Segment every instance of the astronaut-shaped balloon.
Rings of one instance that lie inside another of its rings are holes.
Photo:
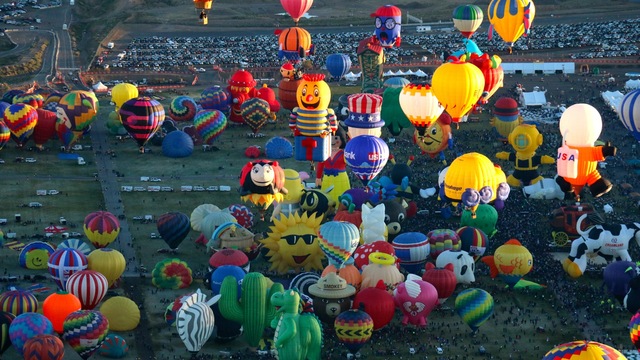
[[[378,8],[371,16],[375,18],[375,34],[381,46],[386,48],[399,47],[401,43],[401,10],[397,7],[393,5],[385,5]]]

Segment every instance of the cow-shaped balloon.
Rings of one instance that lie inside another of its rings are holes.
[[[443,268],[448,264],[453,264],[454,270],[458,284],[470,284],[476,281],[474,273],[475,269],[475,263],[472,256],[467,252],[463,250],[454,251],[450,250],[446,250],[441,253],[436,260],[436,267]]]

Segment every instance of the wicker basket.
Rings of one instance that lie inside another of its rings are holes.
[[[253,245],[254,241],[254,234],[248,230],[240,226],[232,226],[227,229],[223,230],[219,235],[220,243],[220,248],[242,249],[249,248]]]

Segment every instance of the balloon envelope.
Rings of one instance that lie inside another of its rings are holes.
[[[58,286],[60,290],[66,290],[66,283],[69,277],[75,272],[83,270],[87,268],[88,262],[87,257],[77,250],[71,248],[57,249],[50,257],[48,263],[49,273],[51,274],[54,281]]]
[[[87,258],[88,260],[88,269],[97,271],[103,274],[106,278],[110,288],[122,274],[126,267],[126,261],[122,253],[114,249],[108,248],[100,248],[102,249],[97,249],[91,252]]]
[[[107,211],[97,211],[85,216],[83,229],[86,236],[96,248],[104,248],[114,241],[118,237],[120,230],[120,224],[115,215]]]
[[[44,144],[55,135],[57,116],[55,112],[44,109],[40,108],[36,109],[38,116],[38,120],[34,129],[33,135],[33,139],[36,145],[36,146],[40,147]]]
[[[359,230],[354,224],[343,221],[330,221],[320,226],[318,236],[319,245],[322,250],[331,264],[338,268],[342,267],[349,257],[353,254],[359,243],[360,235]]]
[[[57,336],[49,334],[39,334],[26,341],[23,346],[23,353],[24,359],[33,360],[64,360],[64,345],[61,339]]]
[[[352,309],[341,313],[336,318],[334,324],[335,329],[338,339],[344,343],[350,353],[354,354],[371,338],[373,331],[373,319],[366,312],[359,310]]]
[[[98,350],[105,339],[109,331],[109,324],[107,319],[103,314],[98,311],[92,310],[79,310],[68,315],[64,322],[64,328],[63,339],[85,360],[89,358],[92,354]]]
[[[120,117],[123,125],[129,134],[136,142],[140,147],[144,146],[148,140],[152,137],[162,124],[165,118],[165,112],[163,106],[157,101],[148,97],[140,97],[126,101],[119,110]]]
[[[458,294],[455,301],[455,311],[474,332],[493,314],[494,304],[493,297],[486,290],[475,288],[467,289]]]
[[[24,313],[35,312],[38,310],[38,302],[35,296],[30,292],[22,290],[10,290],[0,294],[0,311],[7,312],[17,316]]]
[[[197,353],[211,336],[213,332],[215,321],[213,310],[205,302],[196,302],[192,304],[185,303],[177,313],[176,324],[177,331],[187,350],[191,352]]]
[[[535,6],[532,0],[492,0],[489,4],[487,14],[492,27],[500,36],[510,46],[524,34],[528,33],[535,16]]]
[[[196,114],[193,120],[196,130],[206,144],[211,145],[222,133],[226,128],[228,123],[225,115],[220,110],[212,109],[203,109]]]
[[[137,98],[139,94],[137,87],[135,85],[128,83],[119,83],[114,86],[111,91],[111,101],[115,104],[116,110],[120,108],[126,101]]]
[[[345,54],[332,54],[327,57],[326,62],[326,67],[330,74],[335,78],[339,79],[345,76],[349,71],[351,67],[352,63],[349,55]]]
[[[203,109],[218,110],[224,113],[229,111],[232,97],[228,90],[222,87],[216,85],[211,87],[204,90],[201,94],[200,100],[200,104]]]
[[[254,134],[258,132],[267,122],[270,118],[270,107],[267,101],[257,97],[253,97],[243,102],[240,108],[241,113],[242,117],[247,125],[251,128]]]
[[[466,4],[468,5],[461,5],[455,8],[452,15],[454,27],[459,30],[464,37],[470,38],[480,26],[483,20],[483,13],[481,8],[475,5]]]
[[[63,323],[68,314],[81,309],[81,304],[79,299],[73,294],[65,292],[58,292],[50,295],[43,301],[43,313],[51,322],[55,331],[60,334],[63,332]]]
[[[91,310],[97,306],[102,300],[106,294],[109,286],[107,278],[100,272],[93,270],[82,270],[71,275],[67,281],[66,288],[68,292],[75,295],[80,301],[82,310]]]
[[[9,337],[14,348],[21,354],[23,353],[23,347],[27,340],[40,334],[54,335],[54,330],[50,321],[43,315],[36,313],[28,312],[30,313],[24,313],[16,317],[11,323],[9,330]]]
[[[624,355],[614,348],[605,344],[592,341],[579,340],[558,345],[545,354],[542,360],[546,360],[565,359],[569,360],[574,359],[605,359],[616,360],[627,359]]]
[[[11,136],[11,132],[4,121],[5,120],[0,120],[0,150],[7,144]]]
[[[179,96],[171,100],[168,113],[171,118],[176,121],[192,121],[197,111],[197,105],[195,101],[191,97],[187,96]]]
[[[99,103],[94,93],[87,91],[78,90],[72,91],[66,94],[59,100],[57,108],[57,115],[56,130],[60,138],[67,149],[71,147],[84,133],[90,129],[90,125],[94,121],[99,109]]]
[[[157,220],[157,228],[160,235],[171,249],[177,249],[178,247],[188,234],[190,230],[190,220],[188,216],[180,212],[171,212],[161,215]]]
[[[11,324],[15,317],[12,313],[4,311],[0,311],[0,355],[6,351],[11,345],[11,340],[9,334],[9,329]]]
[[[23,146],[28,140],[32,134],[37,123],[38,116],[36,109],[29,105],[21,103],[14,104],[5,109],[3,117],[5,125],[8,127],[16,142],[19,146]]]
[[[313,3],[313,0],[280,0],[281,4],[283,8],[292,18],[297,25],[299,20],[311,7]]]
[[[624,126],[633,136],[638,141],[640,141],[640,89],[637,89],[626,94],[621,101],[618,108],[618,115]]]
[[[369,135],[361,135],[349,140],[346,145],[344,151],[345,157],[345,161],[352,171],[365,185],[380,173],[388,161],[389,155],[389,149],[385,141],[375,136]]]
[[[177,131],[173,131],[167,134],[164,138],[162,142],[162,151],[163,155],[172,158],[182,158],[190,156],[193,152],[194,146],[194,142],[190,135],[183,131],[179,130]]]

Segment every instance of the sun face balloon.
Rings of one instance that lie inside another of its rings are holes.
[[[488,17],[492,27],[508,45],[510,50],[513,45],[522,35],[526,36],[529,32],[533,21],[535,17],[535,6],[532,0],[493,0],[489,3],[488,10]],[[490,28],[489,33],[493,32]]]
[[[117,218],[112,213],[105,211],[98,211],[89,214],[85,218],[83,228],[86,236],[96,248],[104,248],[114,241],[118,237],[120,230],[120,224]]]
[[[462,61],[452,61],[440,65],[434,72],[432,79],[432,89],[433,93],[451,117],[454,123],[458,123],[462,117],[466,115],[480,98],[484,88],[485,81],[481,70],[472,64]]]
[[[386,48],[390,48],[394,46],[399,47],[401,43],[401,26],[402,14],[400,9],[393,5],[385,5],[378,8],[375,13],[371,13],[371,17],[375,18],[375,34],[381,46]]]
[[[494,278],[499,275],[511,288],[524,276],[530,271],[533,266],[533,258],[531,253],[516,239],[511,239],[496,249],[493,256],[486,256],[481,259],[489,266],[491,271],[491,277]]]
[[[304,269],[304,271],[319,270],[323,270],[322,261],[324,255],[317,240],[322,217],[318,217],[314,214],[311,215],[294,213],[287,216],[281,215],[279,219],[274,219],[274,225],[270,227],[267,239],[261,241],[268,250],[267,256],[272,264],[270,269],[281,273],[285,273],[291,269]]]

